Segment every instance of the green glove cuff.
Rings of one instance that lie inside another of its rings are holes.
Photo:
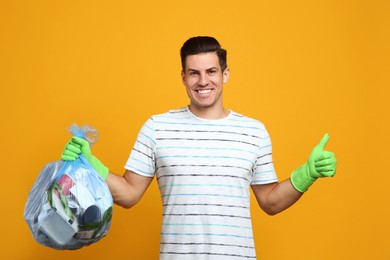
[[[295,189],[302,193],[306,192],[311,185],[315,182],[317,178],[314,178],[310,177],[308,171],[309,171],[307,163],[304,164],[294,171],[293,171],[291,175],[290,180]]]
[[[87,160],[92,166],[99,174],[104,180],[104,182],[107,178],[109,173],[109,169],[95,157],[92,155],[87,157],[90,157],[85,159],[87,159]]]
[[[104,166],[104,170],[103,168],[99,173],[102,177],[105,182],[107,178],[109,173],[109,169],[108,168]]]

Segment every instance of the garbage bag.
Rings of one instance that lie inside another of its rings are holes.
[[[65,250],[74,250],[89,245],[98,241],[106,235],[110,227],[112,216],[113,200],[107,185],[103,179],[93,168],[81,154],[75,161],[58,161],[48,163],[42,170],[30,191],[28,197],[25,207],[24,217],[36,241],[41,244],[56,249]],[[95,143],[98,136],[93,128],[84,126],[80,128],[73,125],[70,130],[74,135],[87,139],[91,144]]]

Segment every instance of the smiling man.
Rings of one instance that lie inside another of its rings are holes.
[[[163,207],[163,219],[161,233],[160,259],[224,259],[256,259],[250,211],[250,188],[252,188],[259,205],[267,214],[274,215],[292,206],[314,182],[317,178],[334,176],[336,168],[336,160],[334,154],[323,149],[329,139],[327,134],[313,150],[307,162],[293,172],[288,180],[279,183],[273,165],[271,140],[265,127],[261,122],[227,109],[223,105],[223,86],[228,81],[230,72],[226,62],[226,52],[213,37],[196,37],[188,39],[181,48],[182,80],[190,100],[189,106],[150,117],[141,129],[125,167],[126,171],[123,176],[112,174],[91,152],[88,142],[75,136],[67,145],[62,156],[62,160],[73,160],[82,154],[107,182],[115,203],[128,209],[138,203],[155,175],[160,189]]]

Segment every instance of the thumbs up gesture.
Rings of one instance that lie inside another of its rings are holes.
[[[336,169],[336,159],[334,153],[324,150],[325,146],[329,139],[329,135],[325,133],[325,135],[317,146],[313,150],[310,156],[308,161],[309,167],[309,176],[313,178],[324,177],[333,177],[335,173]]]
[[[334,153],[324,150],[327,143],[329,139],[329,135],[325,133],[325,135],[320,142],[312,151],[307,162],[293,172],[290,179],[292,184],[297,190],[301,192],[305,192],[314,182],[317,178],[324,177],[333,177],[336,171],[336,167],[337,161],[335,157]]]

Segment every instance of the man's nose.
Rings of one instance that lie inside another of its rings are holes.
[[[198,85],[201,86],[207,86],[209,82],[208,78],[206,74],[200,74],[200,75],[198,79]]]

